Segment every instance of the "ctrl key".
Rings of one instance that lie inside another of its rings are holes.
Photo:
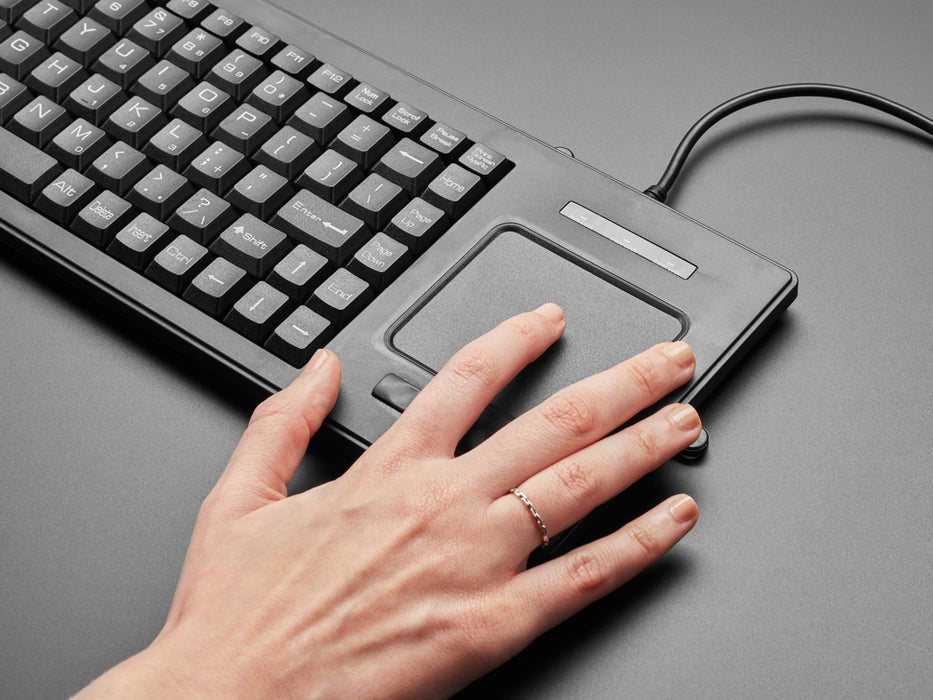
[[[208,249],[186,236],[180,235],[157,254],[150,265],[146,268],[145,275],[178,295],[209,262]]]

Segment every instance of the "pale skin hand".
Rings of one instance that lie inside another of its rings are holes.
[[[694,441],[700,433],[700,419],[690,406],[672,405],[620,432],[609,433],[692,377],[695,359],[686,343],[663,343],[620,365],[571,386],[520,417],[468,453],[454,457],[455,446],[498,391],[561,335],[566,323],[558,306],[548,304],[506,321],[456,354],[394,425],[342,477],[304,493],[287,497],[286,488],[314,433],[336,401],[341,367],[332,352],[319,351],[295,383],[258,406],[223,475],[202,505],[165,627],[150,646],[94,681],[78,697],[134,697],[423,698],[448,696],[517,653],[537,636],[625,582],[672,547],[696,523],[697,506],[688,496],[673,496],[613,534],[528,570],[527,556],[541,544],[541,532],[526,507],[509,490],[515,486],[530,498],[551,534],[556,534]]]

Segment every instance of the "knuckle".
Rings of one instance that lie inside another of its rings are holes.
[[[638,425],[627,428],[627,434],[634,444],[640,455],[645,457],[650,461],[660,458],[662,451],[662,443],[659,435]]]
[[[453,378],[454,382],[463,386],[474,384],[486,385],[494,382],[499,374],[497,366],[492,362],[490,358],[474,349],[467,347],[462,350],[453,357],[447,367],[448,375]]]
[[[254,410],[249,421],[249,424],[260,422],[264,423],[273,420],[280,420],[290,412],[291,406],[289,401],[280,393],[275,394],[261,402]]]
[[[626,531],[629,539],[636,551],[643,560],[645,564],[652,562],[659,558],[666,550],[663,544],[656,528],[643,523],[634,523],[629,525]]]
[[[650,361],[644,358],[633,358],[624,364],[627,379],[643,399],[649,400],[656,394],[660,387],[661,382],[657,366]]]
[[[582,392],[571,393],[559,394],[546,403],[542,409],[542,415],[545,422],[562,432],[569,433],[572,437],[583,438],[588,437],[594,433],[599,424],[594,398]]]
[[[590,594],[601,590],[610,582],[610,571],[606,562],[591,552],[581,551],[569,556],[567,563],[567,574],[571,584],[578,594]]]
[[[534,343],[541,337],[540,324],[528,315],[521,315],[510,318],[503,322],[503,326],[510,329],[517,335]]]
[[[586,503],[592,500],[600,492],[600,483],[595,471],[575,459],[569,459],[561,462],[555,466],[556,474],[565,488],[572,498],[580,502]]]

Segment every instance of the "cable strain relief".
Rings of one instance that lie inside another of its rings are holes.
[[[667,193],[659,184],[655,184],[644,190],[644,194],[662,203],[664,203],[666,199]]]

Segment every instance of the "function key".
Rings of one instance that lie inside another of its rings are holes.
[[[503,155],[477,142],[459,157],[460,164],[483,177],[484,181],[489,185],[499,181],[505,173],[510,168],[510,164]]]
[[[371,118],[365,115],[359,115],[346,127],[339,134],[332,144],[334,149],[349,157],[366,169],[371,168],[393,144],[394,139],[390,130],[386,125],[376,122]]]
[[[92,64],[113,41],[113,35],[106,27],[91,18],[82,17],[61,35],[55,44],[56,49],[85,64]]]
[[[210,33],[196,27],[173,45],[166,57],[173,62],[192,73],[197,78],[202,78],[223,55],[225,48],[222,40]]]
[[[0,70],[17,80],[21,80],[46,57],[50,55],[50,51],[42,41],[21,30],[19,30],[0,43]]]
[[[213,34],[227,41],[234,39],[245,26],[244,20],[224,9],[216,9],[204,18],[199,25]]]
[[[456,164],[451,164],[439,175],[434,179],[425,191],[423,196],[426,201],[437,206],[454,218],[459,218],[483,195],[484,188],[478,175],[468,171]]]
[[[185,32],[186,27],[182,19],[160,7],[151,11],[134,24],[127,37],[136,42],[157,56],[162,56]]]
[[[134,23],[143,17],[149,9],[144,0],[99,0],[87,15],[96,20],[118,35],[123,36]]]
[[[76,16],[72,9],[58,0],[43,0],[22,15],[16,26],[39,38],[47,44],[51,44],[73,23]]]
[[[330,95],[337,97],[342,95],[351,87],[354,81],[352,75],[333,66],[325,63],[312,73],[308,80],[309,83],[316,88]]]
[[[176,238],[164,249],[156,255],[152,262],[146,269],[145,275],[178,295],[209,262],[208,249],[182,234]]]
[[[292,45],[287,45],[278,52],[271,60],[272,65],[297,78],[303,80],[309,75],[315,61],[314,56],[307,52]]]
[[[296,367],[301,367],[309,361],[315,350],[326,344],[334,334],[334,329],[328,320],[305,306],[300,306],[291,313],[273,332],[265,343],[265,347],[285,361]]]
[[[198,23],[215,9],[213,5],[205,0],[169,0],[166,4],[166,8],[173,13],[179,16],[188,22],[194,24]]]
[[[350,91],[344,99],[351,106],[364,113],[374,117],[378,116],[384,112],[390,105],[389,95],[385,92],[365,83],[359,83],[356,88]]]
[[[438,122],[421,136],[420,141],[445,156],[455,158],[466,149],[468,142],[467,138],[465,134],[442,123]]]
[[[280,42],[279,38],[261,27],[253,25],[245,30],[236,41],[236,45],[257,56],[264,57],[269,55],[278,48]]]
[[[383,122],[407,135],[414,137],[421,133],[428,125],[428,115],[424,112],[404,103],[398,103],[381,117]]]
[[[254,342],[261,343],[289,314],[291,307],[288,297],[264,281],[258,282],[237,301],[224,319],[224,322]]]

